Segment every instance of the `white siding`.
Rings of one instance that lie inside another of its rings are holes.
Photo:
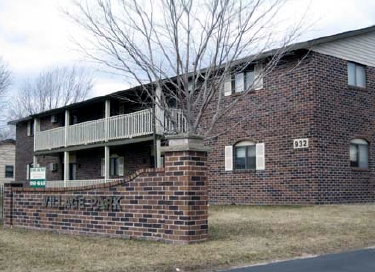
[[[0,145],[0,184],[2,183],[14,181],[14,178],[5,178],[5,166],[8,165],[13,165],[14,167],[13,169],[14,173],[12,174],[15,174],[15,145],[11,143],[4,143]]]
[[[329,55],[343,59],[351,61],[370,66],[375,66],[375,32],[372,32],[364,34],[346,38],[331,42],[329,42],[313,47],[312,50],[323,54]]]

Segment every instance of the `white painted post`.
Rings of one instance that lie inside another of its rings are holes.
[[[157,87],[156,91],[155,100],[155,116],[152,117],[155,119],[155,125],[156,127],[155,132],[160,135],[164,133],[165,122],[164,117],[164,112],[162,108],[161,109],[162,95],[162,91],[160,87]]]
[[[69,179],[69,152],[65,151],[64,154],[64,187],[67,187],[67,182]]]
[[[34,152],[36,149],[36,145],[37,137],[36,133],[40,131],[40,120],[38,118],[34,118],[34,131],[32,132],[34,136],[33,135],[34,139]]]
[[[37,158],[37,156],[33,156],[33,167],[38,167]]]
[[[161,150],[161,141],[162,140],[158,139],[156,141],[156,154],[157,166],[158,168],[163,167],[162,163]]]
[[[107,142],[109,138],[109,126],[110,110],[110,100],[106,100],[105,103],[105,141]]]
[[[105,181],[106,183],[109,179],[110,169],[109,170],[110,166],[110,147],[108,146],[103,147],[105,148],[104,153],[105,153],[104,160],[105,164],[104,171],[104,175]]]
[[[63,146],[67,147],[69,143],[68,142],[68,130],[70,119],[70,114],[69,110],[66,109],[65,112],[65,126],[64,139],[65,139],[64,141],[65,145]]]

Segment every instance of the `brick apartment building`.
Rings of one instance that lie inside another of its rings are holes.
[[[252,91],[236,107],[235,113],[227,116],[216,125],[213,134],[218,136],[206,138],[206,145],[212,149],[208,154],[208,169],[209,201],[214,204],[317,204],[369,202],[375,200],[375,147],[375,26],[343,33],[293,45],[285,56],[272,71],[259,80]],[[139,108],[134,104],[118,99],[119,95],[126,95],[129,90],[92,99],[11,122],[17,127],[16,162],[16,181],[26,181],[29,177],[29,168],[36,165],[47,167],[47,186],[56,186],[84,184],[84,180],[96,182],[123,177],[139,168],[163,165],[160,147],[167,129],[153,129],[153,110]],[[252,69],[233,76],[224,86],[225,104],[235,98],[248,78],[253,78],[258,69],[257,64]],[[182,116],[179,128],[183,131],[184,125]],[[256,61],[266,61],[266,54]],[[182,113],[176,110],[176,116]]]

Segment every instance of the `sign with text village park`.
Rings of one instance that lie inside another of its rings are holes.
[[[45,188],[46,180],[46,168],[44,167],[38,167],[34,168],[30,168],[30,187],[35,188]]]

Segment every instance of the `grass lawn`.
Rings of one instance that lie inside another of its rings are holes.
[[[185,246],[164,244],[159,242],[155,242],[60,235],[39,231],[32,231],[13,228],[9,229],[0,227],[0,271],[176,271],[176,267],[183,271],[206,270],[263,262],[273,260],[348,250],[375,245],[375,204],[359,205],[291,207],[210,206],[209,228],[210,238],[207,242]]]

